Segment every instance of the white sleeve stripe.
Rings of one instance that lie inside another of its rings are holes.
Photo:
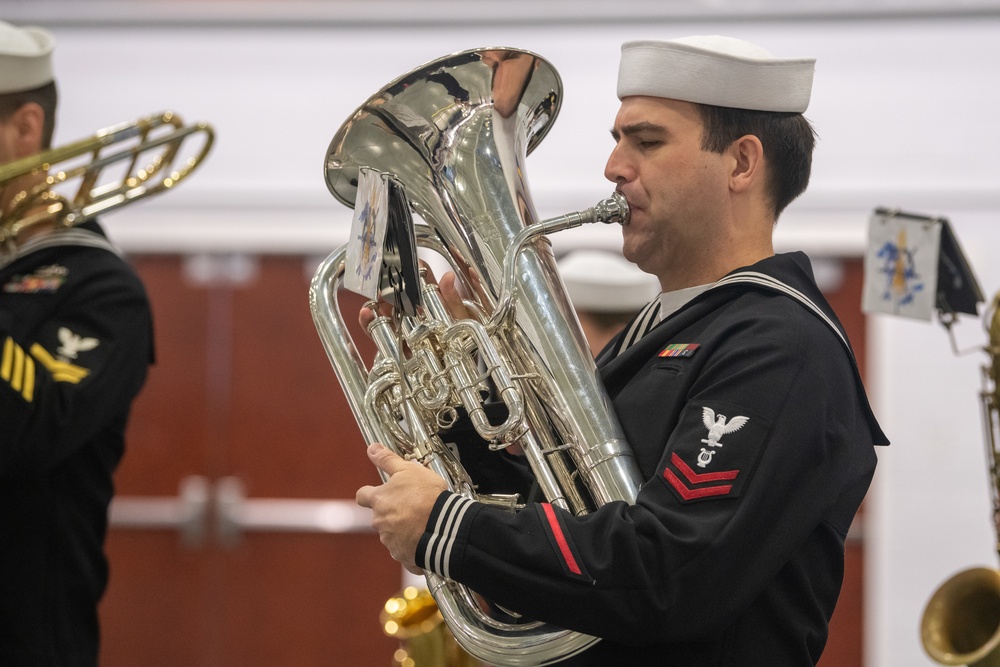
[[[428,569],[437,574],[449,578],[450,565],[449,561],[462,519],[468,509],[474,501],[457,494],[452,494],[445,500],[434,526],[424,554],[424,559]]]
[[[438,516],[437,520],[431,532],[432,534],[428,542],[425,553],[425,561],[430,569],[432,563],[432,559],[441,530],[441,526],[446,516],[446,511],[449,503],[451,503],[456,496],[452,495],[447,498],[441,512]]]
[[[444,542],[441,554],[441,561],[442,575],[450,579],[450,560],[457,533],[465,514],[473,501],[463,498],[464,502],[456,503],[454,511],[452,513],[452,519],[448,534],[448,539]]]
[[[447,564],[444,558],[444,553],[449,547],[449,542],[453,539],[452,530],[454,519],[453,513],[455,506],[459,504],[462,496],[454,495],[446,500],[442,510],[436,533],[438,538],[436,545],[436,550],[432,557],[431,564],[432,570],[441,575],[447,577]]]

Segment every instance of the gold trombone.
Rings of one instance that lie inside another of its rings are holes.
[[[65,227],[78,225],[95,216],[172,188],[185,178],[203,161],[214,141],[214,129],[204,122],[185,126],[176,113],[163,112],[102,129],[89,138],[0,165],[0,232],[0,246],[15,243],[18,235],[31,226],[49,222]],[[191,157],[179,161],[180,148],[186,139],[200,135],[201,144]],[[78,178],[81,182],[73,194],[62,194],[58,190],[73,189],[69,184]]]

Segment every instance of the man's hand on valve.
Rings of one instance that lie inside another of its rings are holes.
[[[363,486],[357,491],[356,500],[359,505],[372,510],[372,527],[379,533],[381,542],[389,551],[391,556],[413,574],[423,574],[422,570],[415,563],[416,548],[437,498],[447,487],[444,479],[415,461],[407,461],[377,442],[368,448],[367,454],[374,465],[388,477],[381,486]]]
[[[359,505],[372,510],[372,526],[380,535],[380,540],[387,548],[393,558],[414,574],[423,574],[415,562],[416,548],[437,497],[448,486],[441,477],[414,461],[407,461],[381,444],[375,443],[368,448],[367,454],[374,465],[385,474],[388,480],[379,486],[363,486],[357,491],[356,500]],[[442,298],[453,317],[457,319],[469,316],[459,293],[454,272],[448,272],[442,276],[439,286]],[[359,322],[365,330],[377,315],[370,307],[363,307],[359,315]],[[379,315],[388,316],[392,315],[392,306],[383,301],[376,306]],[[426,280],[433,283],[434,277],[429,268],[422,264],[427,269]]]

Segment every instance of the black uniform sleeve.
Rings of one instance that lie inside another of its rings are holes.
[[[121,259],[104,249],[76,248],[64,262],[67,274],[63,283],[50,294],[28,293],[5,299],[0,314],[0,414],[3,424],[0,430],[0,474],[22,465],[41,469],[59,464],[109,422],[127,416],[130,404],[143,382],[152,356],[152,325],[147,297],[139,280]]]
[[[490,444],[478,434],[463,407],[458,410],[459,418],[455,425],[439,434],[444,441],[452,444],[456,448],[462,465],[469,474],[476,487],[476,491],[481,494],[519,494],[522,500],[528,499],[534,491],[534,477],[524,456],[503,450],[496,451],[490,449]],[[491,424],[498,424],[507,420],[508,412],[506,406],[499,402],[486,402],[483,407]]]
[[[714,638],[743,613],[807,543],[817,575],[809,584],[825,589],[819,595],[836,597],[845,534],[875,467],[871,435],[854,387],[854,369],[831,332],[811,316],[800,316],[794,305],[771,316],[720,325],[702,341],[697,358],[702,364],[691,383],[678,381],[679,368],[652,360],[615,403],[635,403],[633,409],[655,423],[641,433],[661,443],[662,457],[654,475],[644,483],[634,507],[617,501],[579,519],[547,504],[536,504],[517,514],[507,513],[446,492],[440,497],[418,547],[417,565],[465,584],[503,606],[555,625],[631,645]]]

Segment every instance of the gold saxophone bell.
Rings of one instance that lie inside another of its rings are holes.
[[[483,667],[481,663],[463,650],[448,629],[432,595],[428,590],[409,586],[386,602],[380,616],[383,631],[387,636],[397,639],[400,645],[392,658],[392,667]]]
[[[949,578],[935,591],[925,607],[921,623],[921,638],[925,650],[931,658],[944,665],[969,665],[973,667],[1000,667],[1000,570],[984,567],[977,567],[961,571]],[[983,388],[981,395],[991,486],[993,516],[996,535],[1000,541],[1000,471],[997,445],[1000,440],[1000,386],[998,379],[1000,368],[1000,292],[997,292],[986,315],[989,344],[986,350],[991,363],[983,367]]]
[[[921,623],[921,637],[925,650],[931,658],[944,665],[969,665],[973,667],[1000,667],[1000,570],[982,567],[964,570],[954,575],[938,588],[926,606]]]
[[[21,232],[37,224],[50,223],[66,227],[78,225],[97,215],[172,188],[185,178],[201,163],[213,144],[215,131],[204,122],[186,126],[173,112],[163,112],[102,129],[89,138],[0,165],[0,246],[14,243]],[[189,158],[179,159],[181,145],[191,137],[200,137],[201,143]]]

